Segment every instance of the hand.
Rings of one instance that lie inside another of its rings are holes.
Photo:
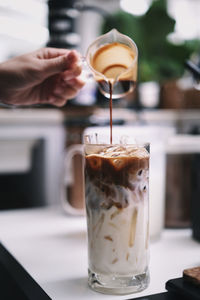
[[[29,105],[45,103],[51,104],[59,107],[64,105],[68,99],[74,98],[85,83],[78,77],[82,70],[79,61],[79,55],[75,50],[71,50],[52,48],[44,48],[34,52],[13,58],[0,64],[0,101],[7,104],[22,105]]]

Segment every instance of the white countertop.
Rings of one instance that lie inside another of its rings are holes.
[[[140,293],[124,296],[109,296],[94,292],[87,287],[87,253],[86,230],[86,221],[84,217],[73,217],[65,215],[58,206],[54,208],[29,209],[10,211],[4,211],[0,212],[0,240],[6,247],[25,268],[53,300],[80,299],[100,299],[104,300],[119,299],[130,299],[149,294],[165,292],[165,282],[170,279],[182,276],[182,270],[186,268],[200,265],[200,244],[191,238],[191,230],[187,229],[181,230],[165,230],[160,240],[151,242],[150,253],[150,270],[151,280],[148,289]]]

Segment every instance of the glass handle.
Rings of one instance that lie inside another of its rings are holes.
[[[80,60],[80,63],[82,68],[82,72],[80,76],[80,78],[84,81],[92,81],[93,79],[93,75],[86,61],[86,58],[82,56]]]

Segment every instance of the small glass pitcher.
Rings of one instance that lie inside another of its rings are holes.
[[[105,34],[97,38],[89,47],[86,54],[86,61],[91,71],[94,78],[98,84],[100,90],[103,95],[108,98],[110,97],[110,84],[112,84],[112,98],[114,99],[122,97],[126,95],[134,89],[136,83],[137,75],[137,70],[138,52],[137,47],[133,40],[126,35],[122,34],[115,29],[113,29]]]

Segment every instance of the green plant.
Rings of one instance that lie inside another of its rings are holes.
[[[104,33],[114,28],[132,38],[137,44],[139,52],[139,81],[156,81],[160,82],[171,79],[179,78],[184,73],[184,61],[190,57],[191,53],[198,49],[200,46],[200,41],[186,41],[179,45],[172,44],[167,38],[168,35],[174,31],[175,24],[175,20],[168,15],[166,0],[154,0],[146,14],[137,17],[122,11],[120,11],[111,16],[107,17],[103,25],[103,31]]]

